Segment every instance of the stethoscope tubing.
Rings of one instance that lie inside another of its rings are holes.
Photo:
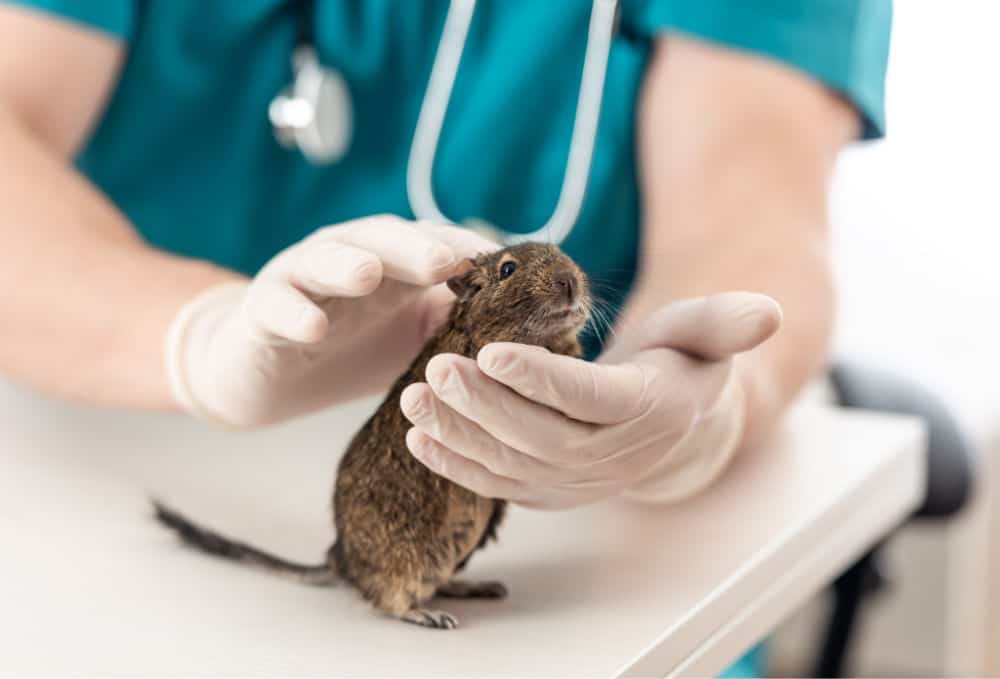
[[[294,61],[296,75],[291,87],[272,101],[269,113],[277,138],[283,145],[297,147],[313,163],[333,162],[344,154],[350,142],[351,115],[349,90],[340,74],[322,66],[315,52],[312,30],[316,0],[298,0],[301,7],[298,41]],[[541,240],[560,245],[569,236],[582,210],[595,146],[606,77],[619,0],[593,0],[580,85],[566,165],[556,206],[546,223],[528,233],[505,232],[476,218],[466,218],[465,223],[487,231],[496,239],[510,244],[531,240]],[[433,167],[445,117],[476,5],[476,0],[451,0],[420,109],[407,164],[406,187],[411,210],[416,218],[447,224],[455,223],[442,212],[433,194],[432,179]],[[325,98],[339,102],[339,119],[322,118]]]
[[[607,67],[614,30],[618,0],[594,0],[589,24],[587,45],[569,151],[560,193],[553,213],[542,226],[528,233],[503,233],[501,239],[510,244],[531,240],[542,240],[560,245],[570,235],[582,209],[596,140]],[[452,0],[448,12],[417,122],[407,168],[407,192],[411,208],[416,218],[451,224],[455,223],[441,211],[433,195],[432,178],[434,160],[445,116],[477,0]]]

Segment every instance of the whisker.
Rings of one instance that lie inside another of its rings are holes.
[[[611,320],[611,316],[605,306],[607,305],[601,300],[596,298],[592,298],[590,306],[590,318],[585,329],[588,333],[593,335],[599,342],[602,348],[606,345],[609,339],[615,337],[616,331]]]

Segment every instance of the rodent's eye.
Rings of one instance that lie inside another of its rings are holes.
[[[516,262],[512,261],[507,261],[501,266],[500,273],[500,279],[502,280],[507,278],[514,273],[517,267]]]

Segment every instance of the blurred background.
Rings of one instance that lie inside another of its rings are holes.
[[[887,88],[888,137],[884,141],[852,149],[843,155],[834,183],[832,216],[840,311],[835,347],[837,355],[863,358],[932,387],[959,420],[978,451],[977,491],[972,503],[956,519],[910,524],[888,544],[882,555],[888,584],[870,598],[859,631],[850,674],[873,676],[1000,676],[1000,505],[995,498],[1000,487],[1000,306],[1000,91],[998,87],[1000,3],[992,0],[897,0]],[[775,673],[801,674],[816,650],[815,630],[830,604],[826,594],[785,624],[772,649],[771,660]]]

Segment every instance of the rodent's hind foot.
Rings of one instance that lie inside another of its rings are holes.
[[[476,581],[472,582],[454,579],[439,588],[436,592],[438,596],[450,598],[466,598],[503,599],[509,594],[505,585],[498,581]]]
[[[403,621],[434,629],[454,629],[458,627],[458,622],[456,618],[450,614],[444,611],[413,608],[399,616]]]

